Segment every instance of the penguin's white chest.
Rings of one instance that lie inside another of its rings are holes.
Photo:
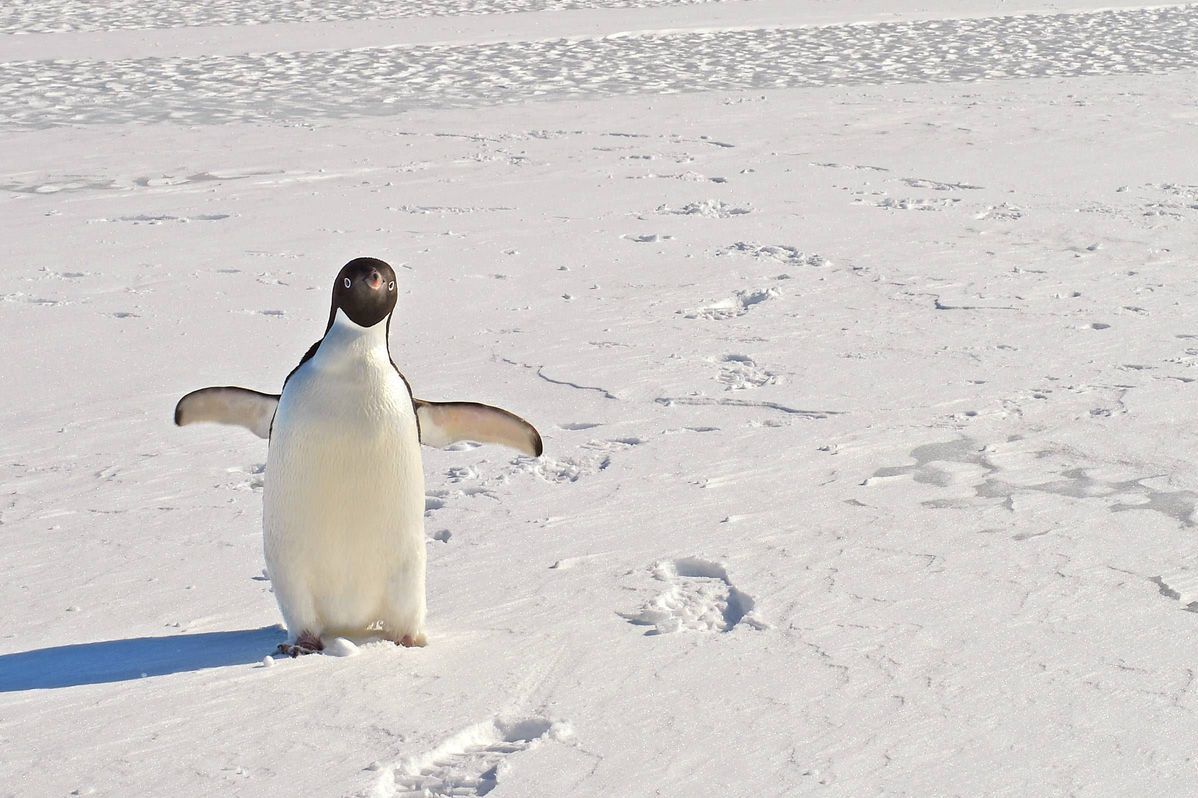
[[[268,571],[288,625],[357,631],[383,619],[407,589],[421,593],[409,598],[423,607],[425,545],[423,529],[424,489],[417,425],[409,390],[388,359],[384,325],[366,329],[338,320],[313,356],[291,376],[280,399],[271,434],[264,488],[264,540]]]

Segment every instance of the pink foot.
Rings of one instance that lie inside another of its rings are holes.
[[[294,658],[300,656],[319,652],[323,651],[324,646],[319,636],[305,630],[298,638],[294,644],[279,644],[278,648],[278,652]]]

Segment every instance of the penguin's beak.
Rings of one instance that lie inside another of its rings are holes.
[[[366,280],[369,287],[374,290],[379,290],[383,282],[382,277],[377,270],[372,270]]]

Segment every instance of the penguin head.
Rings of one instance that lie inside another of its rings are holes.
[[[388,318],[395,306],[397,297],[396,275],[392,267],[382,260],[368,257],[360,257],[350,261],[339,272],[333,286],[331,324],[339,308],[349,320],[360,326],[369,328]]]

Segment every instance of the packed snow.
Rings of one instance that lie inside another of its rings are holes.
[[[1191,639],[1198,621],[1198,439],[1190,432],[1198,391],[1198,5],[1104,8],[1098,3],[571,0],[87,3],[12,3],[0,13],[0,383],[0,527],[5,577],[0,586],[0,795],[691,796],[1194,795],[1198,697]],[[275,652],[286,636],[263,564],[261,514],[267,443],[235,427],[173,427],[174,402],[198,387],[234,384],[273,393],[324,328],[333,276],[360,254],[387,259],[400,277],[390,350],[420,398],[494,403],[527,417],[545,437],[540,459],[473,443],[425,451],[429,646],[409,650],[380,639],[328,639],[324,654],[290,659]]]

